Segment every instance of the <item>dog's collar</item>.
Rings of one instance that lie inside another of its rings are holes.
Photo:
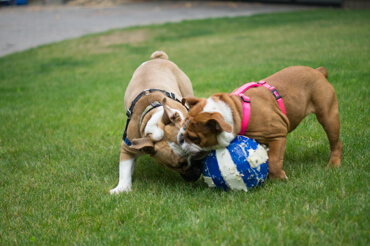
[[[244,85],[237,89],[233,92],[230,94],[240,96],[242,100],[243,110],[243,117],[241,126],[241,130],[239,134],[240,135],[244,135],[247,129],[249,121],[250,115],[250,99],[249,97],[244,95],[244,92],[253,87],[258,87],[263,86],[269,89],[275,97],[276,100],[283,113],[286,115],[286,113],[282,98],[279,94],[275,87],[274,87],[270,85],[265,81],[262,80],[257,83],[255,82],[251,82]]]
[[[168,97],[182,104],[180,100],[176,98],[175,94],[171,92],[168,92],[164,90],[158,89],[147,89],[138,94],[138,95],[133,101],[129,109],[126,113],[127,118],[126,125],[123,135],[123,139],[125,143],[129,146],[133,145],[132,144],[131,142],[127,137],[127,131],[129,123],[131,118],[132,112],[136,104],[142,96],[152,94],[150,93],[157,92],[161,92],[163,93]],[[149,105],[144,111],[141,117],[140,124],[145,115],[144,113],[148,108],[149,107],[149,110],[145,112],[147,113],[154,108],[160,106],[160,105],[153,107],[150,110],[150,106],[154,106],[153,105]],[[183,106],[187,109],[185,110],[189,111],[189,108],[184,105]],[[160,102],[159,103],[162,105]]]

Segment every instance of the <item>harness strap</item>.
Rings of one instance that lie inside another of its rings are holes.
[[[246,131],[248,126],[250,115],[250,109],[251,111],[250,104],[250,98],[241,93],[239,95],[241,98],[243,102],[242,104],[243,106],[243,117],[242,121],[241,130],[239,135],[244,135],[244,134]]]
[[[282,98],[279,94],[275,87],[272,86],[266,83],[268,82],[264,81],[260,80],[262,81],[257,82],[261,85],[269,89],[275,97],[276,100],[283,113],[286,115],[286,112],[284,104]]]
[[[276,88],[270,85],[265,81],[262,80],[257,83],[255,82],[251,82],[244,85],[232,92],[231,94],[240,96],[242,100],[243,113],[243,117],[241,125],[241,130],[239,134],[240,135],[244,135],[247,129],[250,117],[250,98],[244,95],[244,92],[253,87],[258,87],[263,86],[270,90],[274,96],[279,106],[284,114],[286,115],[286,113],[282,98],[277,91]]]
[[[181,100],[177,99],[174,93],[159,89],[147,89],[138,94],[138,95],[133,101],[129,109],[126,113],[127,119],[125,129],[123,135],[123,139],[125,143],[129,146],[133,145],[132,144],[130,140],[128,139],[127,135],[127,131],[128,127],[134,107],[141,97],[158,91],[163,93],[168,97],[180,103],[181,105]],[[159,104],[157,103],[149,105],[143,113],[144,115],[150,111],[152,109],[161,105],[160,101]],[[184,106],[188,112],[189,111],[188,107]],[[142,117],[140,118],[143,118],[143,114]],[[149,107],[152,106],[151,108]]]

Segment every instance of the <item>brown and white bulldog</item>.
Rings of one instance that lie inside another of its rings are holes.
[[[132,186],[132,176],[136,159],[145,154],[150,154],[153,159],[160,164],[173,170],[180,173],[185,180],[192,181],[198,179],[201,173],[199,168],[191,168],[190,162],[177,142],[177,135],[180,127],[180,123],[186,116],[188,112],[187,108],[181,103],[183,96],[193,96],[193,91],[191,81],[179,67],[169,60],[167,54],[161,51],[156,51],[151,56],[151,60],[143,63],[136,70],[125,92],[124,103],[128,118],[125,133],[121,146],[121,150],[119,168],[119,182],[116,188],[110,191],[111,194],[117,194],[124,191],[130,191]]]
[[[342,145],[339,138],[340,132],[340,125],[338,113],[338,101],[333,87],[326,79],[328,75],[327,70],[322,67],[317,69],[301,66],[293,66],[278,72],[263,80],[276,89],[282,98],[286,113],[280,108],[276,98],[270,90],[262,86],[251,88],[242,94],[250,97],[250,115],[248,127],[244,135],[269,146],[268,158],[269,178],[286,179],[286,175],[283,169],[283,160],[287,134],[295,129],[302,120],[310,113],[314,113],[325,131],[329,140],[331,151],[330,166],[340,167],[342,153]],[[178,141],[188,154],[195,155],[201,152],[223,147],[227,147],[240,131],[243,118],[242,96],[225,93],[217,93],[207,99],[203,98],[186,97],[185,99],[190,106],[190,110],[184,121],[178,135]]]

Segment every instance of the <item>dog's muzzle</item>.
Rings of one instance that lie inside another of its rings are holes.
[[[189,162],[190,162],[190,166],[186,171],[185,173],[180,174],[183,179],[188,182],[193,182],[197,181],[200,177],[202,173],[202,161],[201,159],[197,160],[193,159],[190,159]]]

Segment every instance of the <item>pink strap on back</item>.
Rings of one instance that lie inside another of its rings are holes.
[[[275,97],[278,104],[284,114],[286,115],[286,112],[284,104],[282,98],[278,93],[275,87],[272,86],[266,83],[268,82],[261,80],[258,84],[263,86],[267,88],[272,92]]]
[[[243,93],[247,90],[253,87],[256,87],[263,86],[267,88],[272,92],[275,97],[278,104],[284,114],[286,115],[286,113],[282,98],[281,97],[278,93],[275,87],[271,86],[264,81],[260,80],[257,84],[256,82],[252,82],[248,83],[233,91],[231,94],[240,96],[243,102],[242,101],[243,109],[243,117],[241,125],[241,130],[239,134],[240,135],[244,135],[247,129],[249,121],[251,108],[250,107],[250,98],[244,95]]]
[[[247,90],[252,87],[258,87],[259,85],[255,82],[251,82],[246,84],[245,84],[239,88],[235,90],[230,94],[234,95],[238,95],[242,94]]]

